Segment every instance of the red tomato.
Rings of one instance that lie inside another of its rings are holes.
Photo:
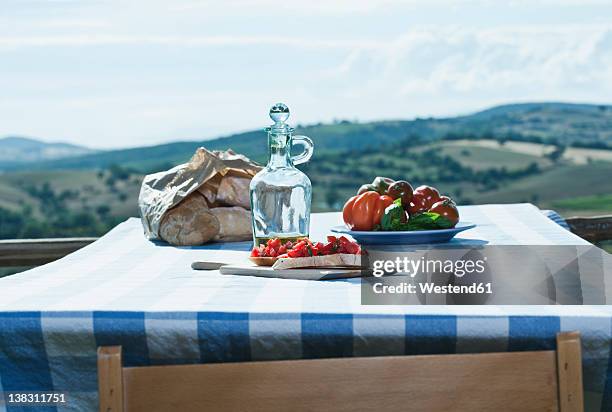
[[[306,256],[306,247],[307,243],[303,240],[300,240],[299,242],[295,244],[293,248],[287,252],[288,256],[293,258],[298,257],[302,257]]]
[[[423,198],[423,202],[426,207],[426,209],[430,209],[434,204],[440,200],[440,193],[434,187],[422,185],[418,187],[414,190],[413,199],[413,203],[415,197],[419,196]]]
[[[411,216],[424,212],[428,210],[428,203],[424,196],[419,193],[415,193],[412,199],[408,208],[408,211]]]
[[[369,191],[350,198],[343,207],[343,220],[350,229],[360,231],[369,231],[379,224],[386,207],[393,203],[393,199],[389,196],[380,194],[374,191]]]
[[[401,198],[401,202],[404,209],[407,209],[413,197],[413,188],[407,181],[403,181],[399,180],[401,181],[396,181],[389,186],[386,193],[394,199]]]
[[[317,243],[317,250],[320,255],[329,255],[334,253],[334,244],[333,242],[329,242],[325,244],[321,243]]]
[[[342,235],[339,240],[340,245],[339,248],[339,253],[357,254],[360,253],[360,247],[356,242],[352,242]]]
[[[459,220],[459,215],[458,210],[456,206],[452,201],[447,200],[443,200],[434,204],[429,210],[429,212],[437,213],[446,218],[455,226]]]

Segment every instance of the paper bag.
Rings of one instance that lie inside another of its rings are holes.
[[[249,207],[248,182],[262,167],[243,155],[237,154],[230,150],[224,151],[211,151],[199,147],[189,162],[175,167],[169,170],[145,176],[142,184],[138,202],[145,235],[148,239],[162,239],[174,244],[200,244],[210,240],[246,240],[244,234],[237,233],[235,228],[221,228],[222,222],[231,222],[235,225],[237,219],[250,219],[250,213],[243,212]],[[191,198],[182,210],[178,207],[186,198]],[[191,236],[183,236],[182,230],[192,230]],[[160,228],[164,225],[172,227],[164,229],[165,239]],[[243,211],[226,209],[240,207]],[[217,207],[224,209],[209,213]],[[191,226],[188,229],[179,225]],[[225,218],[231,215],[232,219]]]

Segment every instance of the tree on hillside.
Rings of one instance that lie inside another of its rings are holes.
[[[552,162],[557,163],[561,160],[566,149],[566,145],[557,145],[553,151],[546,155],[547,159],[548,157]]]
[[[111,209],[110,208],[108,205],[104,204],[97,207],[96,210],[97,214],[103,219],[107,217],[110,212]]]

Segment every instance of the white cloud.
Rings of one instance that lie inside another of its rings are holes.
[[[364,0],[342,0],[324,1],[302,0],[281,1],[275,0],[233,0],[220,3],[215,0],[194,0],[178,2],[169,6],[171,10],[182,12],[191,12],[195,10],[206,10],[214,13],[241,10],[255,10],[262,13],[274,13],[280,11],[290,11],[311,14],[328,14],[367,13],[374,10],[387,9],[397,9],[402,7],[415,9],[426,6],[449,7],[457,7],[510,5],[516,7],[545,5],[568,6],[605,5],[609,3],[605,0],[516,0],[512,1],[490,0]],[[152,0],[146,0],[146,4],[150,5]]]
[[[587,84],[609,90],[612,85],[609,68],[612,64],[612,27],[602,26],[545,26],[541,27],[508,27],[493,29],[474,29],[427,27],[411,30],[393,41],[382,45],[354,50],[339,65],[321,73],[322,77],[329,81],[362,82],[375,88],[380,92],[397,93],[405,95],[485,92],[501,94],[505,90],[533,87],[565,90]],[[379,74],[375,77],[371,76],[372,71]]]
[[[277,100],[289,102],[296,116],[294,123],[328,121],[335,117],[365,120],[464,113],[498,103],[535,100],[552,100],[609,102],[612,95],[612,23],[604,19],[611,10],[601,1],[550,0],[509,2],[436,0],[426,2],[383,0],[361,1],[261,0],[230,2],[208,1],[169,2],[156,0],[122,2],[108,0],[99,2],[12,1],[0,18],[0,116],[0,134],[29,134],[42,137],[60,137],[94,146],[139,145],[189,137],[208,137],[267,124],[266,107]]]
[[[0,48],[11,50],[30,47],[71,47],[124,45],[143,46],[150,45],[188,47],[249,46],[267,46],[313,48],[328,48],[377,47],[377,43],[360,41],[322,40],[296,37],[266,36],[232,36],[146,35],[83,34],[75,35],[7,36],[0,38]]]

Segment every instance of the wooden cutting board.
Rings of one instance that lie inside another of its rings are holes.
[[[228,265],[220,267],[220,273],[226,275],[240,275],[255,276],[275,278],[293,279],[304,280],[324,280],[350,278],[362,276],[359,268],[331,268],[327,269],[323,268],[292,269],[274,270],[270,267],[250,265]]]
[[[318,268],[294,269],[274,270],[270,267],[258,266],[245,264],[243,265],[224,265],[219,269],[221,274],[226,275],[241,275],[265,277],[304,280],[328,280],[335,279],[352,278],[361,276],[361,272],[359,268]]]

